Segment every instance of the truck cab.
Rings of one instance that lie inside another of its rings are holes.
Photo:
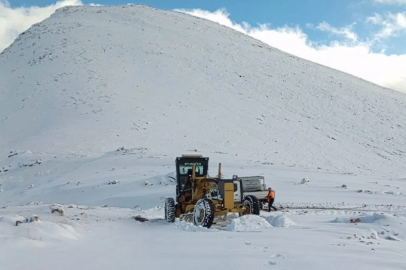
[[[260,203],[261,207],[261,209],[263,209],[267,207],[267,202],[268,190],[266,185],[265,182],[264,176],[247,176],[243,177],[233,176],[233,178],[240,179],[242,183],[243,195],[243,196],[252,195],[256,196],[258,199]]]

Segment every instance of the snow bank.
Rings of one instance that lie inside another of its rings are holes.
[[[356,217],[348,218],[340,218],[338,217],[331,222],[336,223],[351,223],[351,219],[354,223],[380,223],[380,221],[392,219],[391,218],[390,216],[386,214],[381,214],[375,213],[371,215],[368,214],[360,215]]]
[[[263,218],[259,216],[253,215],[246,215],[232,220],[230,224],[223,230],[228,231],[249,231],[260,230],[270,228],[273,226]]]
[[[350,219],[338,217],[336,218],[330,222],[334,223],[350,223]]]
[[[183,221],[179,221],[181,222],[176,222],[175,225],[178,228],[185,231],[196,232],[204,232],[217,231],[216,229],[212,228],[208,229],[200,226],[196,226],[192,223],[187,222]]]
[[[360,218],[362,223],[373,223],[378,222],[384,220],[386,220],[390,217],[386,214],[381,214],[373,213],[375,214],[362,216]]]
[[[148,209],[144,210],[140,209],[136,212],[137,214],[148,219],[156,219],[163,218],[165,214],[164,212],[164,208],[159,206],[155,206],[155,207]]]
[[[48,241],[57,241],[61,239],[78,239],[79,234],[75,230],[73,227],[67,224],[59,224],[51,222],[45,221],[44,222],[38,221],[40,222],[27,223],[19,226],[25,226],[25,230],[21,230],[22,236],[26,236],[31,239],[35,240]]]
[[[22,216],[18,215],[13,215],[15,216],[0,216],[0,226],[15,226],[17,220],[22,220],[26,219]]]
[[[38,221],[37,219],[27,220],[24,216],[14,215],[11,216],[8,215],[0,217],[0,231],[3,233],[0,233],[0,238],[9,239],[26,239],[39,241],[44,242],[51,242],[58,241],[62,239],[77,239],[81,235],[77,233],[73,226],[66,224],[61,224],[53,222],[47,221],[42,221],[39,217]],[[16,221],[21,221],[17,225]]]
[[[402,241],[406,240],[404,233],[405,229],[405,222],[403,217],[396,215],[392,215],[381,213],[375,213],[371,214],[363,214],[356,217],[340,218],[336,218],[331,222],[338,223],[352,223],[361,225],[364,224],[363,228],[368,228],[368,232],[364,232],[359,235],[355,235],[356,238],[362,237],[368,239],[383,239],[393,241]]]
[[[296,225],[296,223],[284,214],[280,214],[275,216],[273,215],[266,217],[265,216],[266,221],[274,227],[282,227],[287,228],[293,225]]]

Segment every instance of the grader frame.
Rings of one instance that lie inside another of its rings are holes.
[[[182,155],[181,157],[177,157],[175,161],[176,165],[176,179],[177,183],[176,190],[176,202],[171,198],[167,198],[165,202],[165,219],[169,222],[174,222],[176,218],[181,218],[185,215],[193,215],[193,221],[195,225],[201,226],[209,228],[213,223],[214,217],[219,216],[225,216],[229,213],[238,213],[240,216],[248,214],[254,214],[259,215],[260,208],[258,199],[254,196],[249,195],[243,198],[242,182],[238,179],[222,179],[221,168],[221,162],[219,164],[217,177],[208,177],[208,170],[209,158],[201,155]]]

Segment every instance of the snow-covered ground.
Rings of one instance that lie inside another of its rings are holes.
[[[216,173],[216,162],[221,162],[225,176],[238,175],[265,175],[267,184],[276,190],[276,205],[281,211],[268,213],[262,210],[260,216],[228,216],[227,222],[219,222],[209,229],[196,227],[191,223],[177,220],[173,225],[164,221],[163,202],[165,197],[174,197],[175,186],[170,177],[174,175],[174,158],[165,157],[143,158],[141,154],[129,155],[120,150],[97,158],[79,157],[53,158],[32,166],[19,167],[12,164],[27,164],[30,156],[25,154],[10,157],[11,170],[1,175],[2,191],[0,195],[0,257],[5,269],[23,268],[29,264],[31,269],[113,269],[152,268],[175,269],[188,265],[198,269],[245,269],[249,267],[264,269],[271,267],[278,269],[404,269],[406,252],[406,180],[386,177],[370,177],[272,165],[240,163],[220,155],[211,157],[211,165]],[[134,220],[136,216],[148,218],[144,223]],[[35,215],[39,217],[39,221],[25,222]],[[63,209],[64,216],[57,211],[52,209]],[[303,177],[309,182],[301,184]],[[358,218],[362,222],[350,223]],[[18,220],[23,222],[16,226]]]
[[[0,55],[0,269],[159,269],[326,269],[406,269],[406,133],[406,95],[370,84],[351,76],[290,56],[222,26],[180,13],[157,10],[143,6],[63,8],[50,18],[30,29]],[[211,175],[217,174],[217,164],[221,161],[224,177],[264,175],[267,184],[276,190],[276,212],[261,212],[259,216],[230,216],[207,230],[179,220],[171,225],[164,220],[163,206],[165,198],[175,196],[174,170],[175,157],[186,153],[200,153],[210,158]],[[146,222],[135,221],[136,215],[148,218]]]

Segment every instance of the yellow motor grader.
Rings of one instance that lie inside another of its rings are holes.
[[[169,222],[174,222],[176,218],[181,218],[185,215],[192,215],[194,225],[210,228],[213,222],[215,216],[225,216],[229,213],[238,213],[240,216],[250,214],[259,215],[260,211],[260,204],[258,198],[252,195],[243,196],[243,186],[241,180],[237,178],[231,179],[222,179],[221,170],[221,163],[219,163],[218,173],[218,177],[208,177],[208,172],[209,158],[201,155],[182,155],[181,157],[177,157],[175,161],[176,167],[176,201],[172,198],[166,198],[165,203],[165,219]]]

